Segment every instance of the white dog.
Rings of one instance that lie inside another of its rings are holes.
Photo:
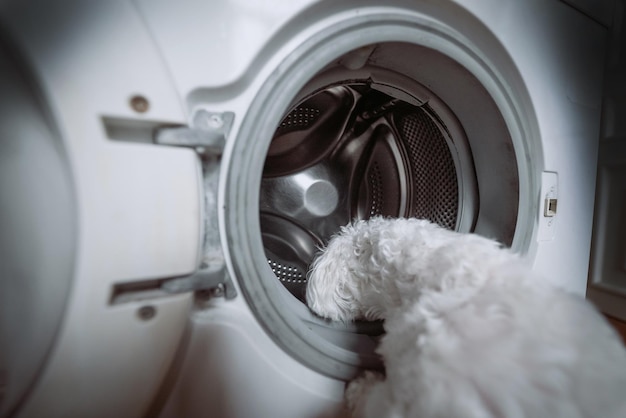
[[[493,241],[474,235],[451,232],[424,220],[375,218],[346,227],[331,240],[323,254],[314,262],[307,289],[307,302],[312,310],[323,317],[343,321],[358,319],[385,319],[385,335],[378,350],[386,366],[386,377],[369,372],[349,384],[346,393],[347,402],[354,415],[366,417],[435,417],[622,418],[626,418],[626,352],[617,335],[595,309],[583,299],[554,288],[531,272],[522,259]]]

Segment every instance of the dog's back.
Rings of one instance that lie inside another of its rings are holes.
[[[348,401],[358,417],[433,417],[626,418],[626,351],[617,335],[598,312],[582,298],[552,287],[534,274],[517,256],[484,238],[453,233],[426,222],[413,219],[392,220],[378,218],[346,227],[340,236],[333,239],[312,270],[307,294],[309,305],[320,315],[343,320],[384,317],[386,334],[379,348],[386,365],[386,377],[369,375],[351,383],[347,391]]]
[[[626,418],[626,353],[618,338],[597,312],[582,299],[548,287],[515,286],[511,283],[488,283],[476,295],[457,306],[444,294],[425,296],[431,300],[421,300],[428,308],[418,302],[406,311],[391,316],[386,323],[387,334],[379,348],[386,362],[387,378],[394,390],[388,393],[402,410],[401,416],[434,417],[607,417]]]

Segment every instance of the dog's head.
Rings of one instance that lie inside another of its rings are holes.
[[[379,272],[364,261],[372,258],[372,247],[368,236],[370,224],[360,221],[341,229],[341,233],[332,238],[328,245],[315,260],[309,272],[306,296],[308,306],[320,316],[334,320],[348,321],[356,319],[364,319],[369,320],[384,319],[385,303],[388,303],[389,296],[376,282],[380,281]]]

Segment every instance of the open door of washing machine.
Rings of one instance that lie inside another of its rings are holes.
[[[0,265],[0,416],[10,413],[22,401],[43,368],[61,324],[67,299],[71,288],[77,242],[76,202],[66,150],[49,110],[41,100],[41,92],[32,82],[32,75],[17,50],[0,34],[0,127],[0,251],[2,258]]]

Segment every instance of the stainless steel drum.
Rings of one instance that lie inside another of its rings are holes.
[[[277,128],[266,158],[261,187],[260,203],[262,236],[268,263],[279,281],[295,296],[303,300],[306,283],[306,272],[318,249],[337,231],[352,220],[377,216],[426,218],[452,230],[458,229],[460,218],[459,203],[463,194],[459,178],[461,158],[471,165],[471,155],[462,155],[455,143],[466,141],[461,133],[454,139],[444,123],[450,114],[438,114],[425,102],[403,90],[362,80],[344,84],[327,86],[310,94],[290,109]]]

